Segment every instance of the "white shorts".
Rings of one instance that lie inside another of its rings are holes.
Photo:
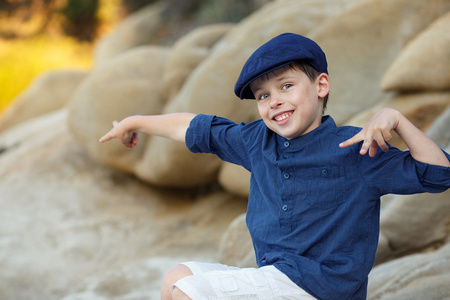
[[[187,262],[182,264],[186,266],[192,271],[193,276],[188,276],[176,282],[172,288],[177,287],[193,300],[235,299],[260,299],[309,300],[316,299],[291,281],[288,277],[273,266],[267,266],[260,268],[237,268],[219,264],[192,262]]]

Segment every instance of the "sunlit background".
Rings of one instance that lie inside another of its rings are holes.
[[[32,79],[42,72],[47,70],[65,68],[88,69],[91,65],[91,52],[93,44],[98,37],[108,31],[122,16],[121,0],[21,0],[0,0],[0,80],[1,84],[0,95],[0,114],[9,103],[25,88],[29,85]]]
[[[107,33],[121,20],[126,16],[149,4],[158,1],[152,0],[0,0],[0,115],[18,94],[26,88],[35,77],[44,71],[56,69],[77,69],[86,70],[92,66],[92,50],[97,40],[103,35]],[[216,1],[212,0],[160,0],[168,3],[166,28],[161,28],[157,43],[168,43],[196,24],[212,23],[218,21],[236,22],[250,13],[258,4],[257,0],[244,2],[235,0]]]

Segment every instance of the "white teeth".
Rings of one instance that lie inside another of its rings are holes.
[[[285,113],[283,114],[275,117],[276,122],[277,121],[281,121],[287,118],[292,114],[290,113]]]

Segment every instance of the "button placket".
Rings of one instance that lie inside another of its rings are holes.
[[[282,177],[283,193],[282,192],[281,202],[279,207],[280,211],[280,220],[279,220],[282,232],[291,232],[291,225],[292,212],[291,208],[292,202],[291,195],[289,191],[291,191],[290,187],[293,183],[291,182],[293,177],[292,168],[291,162],[288,160],[293,158],[292,157],[290,149],[289,149],[292,145],[290,141],[283,141],[278,149],[279,153],[281,159],[278,166]]]

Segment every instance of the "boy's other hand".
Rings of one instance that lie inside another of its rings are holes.
[[[392,139],[391,131],[397,128],[399,120],[398,114],[401,114],[393,109],[387,108],[380,111],[376,114],[374,116],[360,132],[351,138],[339,144],[340,148],[344,148],[356,144],[362,141],[364,141],[359,154],[364,155],[368,152],[370,157],[374,157],[376,154],[379,146],[383,151],[387,151],[389,149],[386,143]]]
[[[136,131],[131,131],[125,130],[121,127],[126,127],[121,123],[124,121],[120,122],[114,121],[113,124],[113,128],[107,133],[102,137],[98,141],[102,143],[110,140],[114,138],[118,138],[122,144],[129,148],[132,148],[137,145],[138,139],[138,135]]]

